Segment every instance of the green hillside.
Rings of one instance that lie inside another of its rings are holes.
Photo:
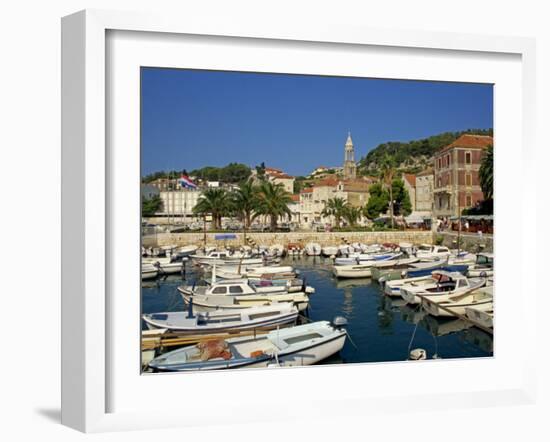
[[[436,151],[456,140],[460,136],[466,133],[482,135],[493,135],[493,129],[468,129],[468,130],[457,132],[447,132],[421,139],[407,142],[387,142],[379,145],[373,149],[364,157],[358,162],[358,170],[361,175],[377,174],[381,164],[386,156],[390,157],[399,170],[408,173],[417,173],[428,167],[432,164],[432,159]]]

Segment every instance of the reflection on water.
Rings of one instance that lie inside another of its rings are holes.
[[[282,264],[295,266],[309,285],[315,287],[316,293],[312,295],[307,313],[311,320],[331,320],[337,315],[345,316],[349,323],[347,330],[357,348],[348,341],[341,353],[330,358],[322,363],[329,364],[364,362],[402,361],[407,359],[409,344],[414,348],[424,348],[430,358],[436,354],[441,357],[448,358],[491,356],[493,351],[491,336],[458,319],[438,319],[426,314],[417,306],[409,306],[399,297],[390,297],[383,295],[378,284],[368,279],[358,279],[336,280],[332,274],[332,259],[318,257],[287,257]],[[180,311],[185,307],[176,289],[183,281],[180,275],[172,275],[165,279],[142,283],[142,306],[144,314],[163,311]],[[185,284],[201,278],[189,265]]]

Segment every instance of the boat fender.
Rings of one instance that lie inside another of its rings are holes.
[[[411,351],[409,355],[409,360],[414,360],[412,361],[420,360],[424,360],[428,357],[427,356],[426,350],[425,350],[421,348],[416,348]]]
[[[487,272],[485,271],[481,271],[480,273],[480,277],[482,277],[486,278],[487,276]]]

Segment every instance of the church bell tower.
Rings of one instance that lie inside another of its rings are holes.
[[[354,157],[354,147],[351,136],[350,132],[348,132],[348,136],[345,145],[345,155],[344,160],[343,171],[344,179],[348,180],[356,178],[356,165]]]

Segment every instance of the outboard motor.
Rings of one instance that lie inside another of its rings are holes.
[[[335,317],[334,317],[331,323],[334,328],[340,329],[348,325],[348,321],[345,317],[341,316],[337,316]]]

